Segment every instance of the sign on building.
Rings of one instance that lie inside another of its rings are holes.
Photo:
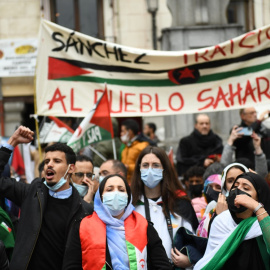
[[[7,39],[5,40],[0,40],[0,77],[12,77],[31,76],[35,75],[36,62],[37,54],[37,49],[38,39]]]

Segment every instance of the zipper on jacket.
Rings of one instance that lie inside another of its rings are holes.
[[[105,261],[106,265],[110,267],[109,268],[113,270],[113,269],[109,264],[107,261]]]
[[[27,269],[29,265],[34,249],[36,245],[39,234],[41,229],[42,223],[42,210],[41,203],[38,192],[37,193],[37,197],[39,202],[41,213],[40,218],[41,218],[40,222],[40,226],[38,231],[34,245],[32,249],[32,251],[29,257],[29,259],[27,265],[25,269]]]

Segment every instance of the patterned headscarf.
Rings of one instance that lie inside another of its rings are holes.
[[[217,184],[221,186],[221,175],[219,174],[214,174],[212,175],[211,175],[205,180],[204,185],[204,193],[205,195],[206,191],[208,185],[213,183]]]

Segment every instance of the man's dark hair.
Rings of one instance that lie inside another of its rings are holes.
[[[133,131],[134,135],[137,135],[139,132],[139,125],[135,120],[131,119],[128,119],[124,121],[121,124],[121,125],[126,127],[126,129],[129,129]]]
[[[148,125],[150,129],[152,129],[155,134],[156,130],[156,125],[155,124],[151,122],[152,123],[147,123],[147,125]]]
[[[200,166],[194,166],[190,167],[186,172],[185,175],[187,180],[191,177],[203,177],[204,171],[205,173],[205,168]]]
[[[75,164],[76,162],[76,155],[72,148],[63,143],[55,143],[55,144],[48,146],[45,149],[45,153],[49,152],[53,152],[57,151],[64,152],[66,158],[67,164]]]
[[[119,172],[119,171],[123,173],[125,178],[127,178],[127,169],[126,167],[121,161],[117,160],[109,160],[107,161],[112,161],[113,164],[113,168],[114,170]]]
[[[76,162],[81,162],[86,161],[87,162],[91,162],[91,163],[94,168],[93,162],[91,158],[85,155],[77,155],[76,158]]]

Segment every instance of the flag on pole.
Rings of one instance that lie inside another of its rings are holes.
[[[20,175],[24,175],[25,173],[25,167],[23,159],[20,151],[18,146],[17,145],[14,149],[13,154],[11,166],[12,166],[16,173]]]
[[[45,122],[42,127],[40,133],[40,143],[45,143],[56,142],[67,143],[72,136],[74,132],[74,130],[57,118],[53,116],[49,116],[49,117],[52,121],[49,123]]]
[[[52,116],[48,116],[49,118],[50,119],[55,122],[56,125],[60,128],[66,128],[69,132],[73,134],[74,132],[74,130],[62,121],[56,117]]]
[[[105,86],[105,90],[102,96],[94,106],[94,107],[90,112],[83,120],[78,127],[73,135],[70,139],[67,144],[76,152],[85,147],[93,143],[111,139],[114,137],[113,128],[111,119],[110,114],[110,108],[108,98],[107,90],[107,86]]]

